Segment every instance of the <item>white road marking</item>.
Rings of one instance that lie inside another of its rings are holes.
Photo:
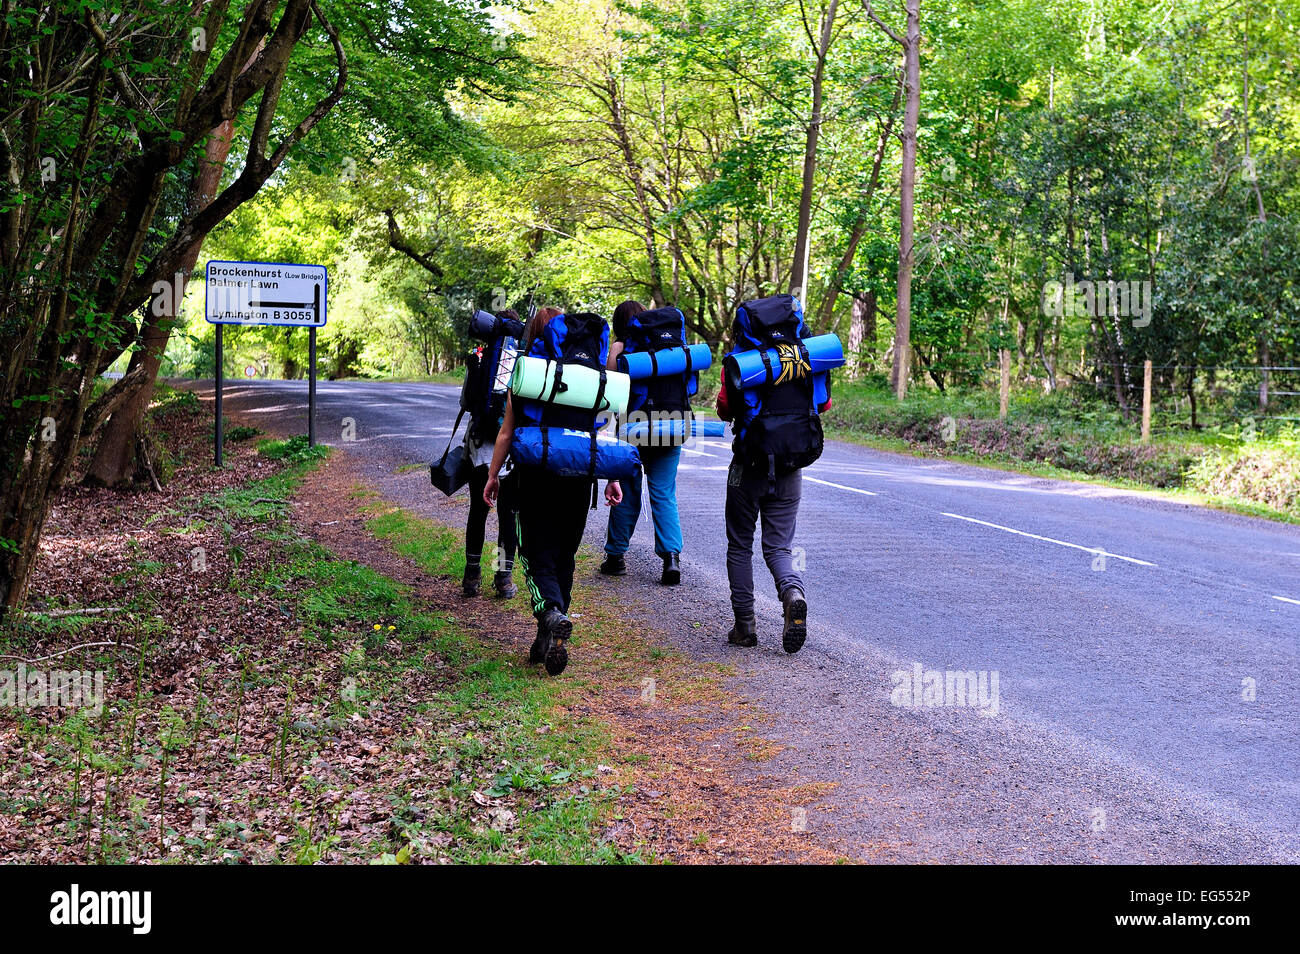
[[[1027,532],[970,517],[943,511],[943,515],[1038,540],[1083,551],[1092,554],[1120,560],[1152,568],[1157,564],[1112,553],[1097,547],[1089,547]]]
[[[805,475],[804,480],[831,487],[864,495],[873,496],[879,495],[875,492],[852,487],[816,478]]]
[[[1274,595],[1273,598],[1280,601],[1296,605],[1300,605],[1300,600],[1292,599],[1287,597],[1279,596]]]

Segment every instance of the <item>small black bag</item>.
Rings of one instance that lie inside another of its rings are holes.
[[[465,412],[462,410],[456,420],[446,449],[440,460],[430,464],[430,477],[432,485],[449,497],[454,494],[469,481],[472,465],[466,455],[464,445],[459,443],[454,449],[451,445]]]

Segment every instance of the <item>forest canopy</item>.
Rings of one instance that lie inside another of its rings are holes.
[[[740,300],[794,288],[820,330],[837,330],[851,342],[864,370],[881,368],[892,341],[898,266],[903,4],[751,2],[612,3],[607,0],[563,0],[493,15],[499,43],[516,43],[530,65],[509,96],[480,98],[467,85],[448,101],[465,134],[454,151],[371,151],[345,170],[300,163],[215,232],[204,254],[236,258],[256,247],[285,259],[312,255],[339,270],[336,324],[326,334],[331,372],[340,375],[423,375],[452,368],[463,343],[457,327],[467,308],[551,302],[605,312],[626,296],[678,304],[699,339],[719,343]],[[1003,347],[1012,349],[1017,375],[1052,390],[1071,378],[1103,383],[1124,408],[1146,358],[1172,386],[1195,387],[1202,369],[1291,367],[1298,363],[1297,133],[1300,122],[1294,4],[997,0],[949,2],[922,5],[911,338],[917,383],[938,388],[979,384]],[[300,374],[305,345],[265,331],[244,331],[271,373]],[[208,373],[211,351],[196,343],[174,355],[184,370]],[[810,133],[816,127],[807,229],[799,228]],[[802,231],[807,231],[807,274],[791,275]]]

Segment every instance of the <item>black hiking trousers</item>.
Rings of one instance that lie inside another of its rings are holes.
[[[488,478],[488,465],[481,465],[471,470],[469,484],[470,505],[465,534],[466,573],[472,577],[481,564],[486,532],[486,520],[490,509],[482,497]],[[497,507],[498,515],[498,549],[491,566],[494,572],[511,572],[517,547],[516,502],[516,477],[513,471],[501,476]]]
[[[592,480],[586,477],[559,476],[541,468],[516,466],[518,518],[519,558],[525,574],[534,615],[539,618],[551,607],[568,614],[575,567],[576,552],[582,540],[592,496]]]

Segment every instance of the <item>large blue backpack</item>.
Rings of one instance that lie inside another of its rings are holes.
[[[628,318],[624,339],[624,354],[649,353],[653,357],[654,353],[670,349],[683,348],[687,345],[685,320],[681,311],[675,307],[666,307],[644,311]],[[689,367],[690,352],[687,352],[688,368],[683,374],[656,376],[632,381],[628,412],[670,412],[684,416],[690,411],[690,398],[698,391],[698,374]]]
[[[592,508],[596,506],[596,479],[640,479],[641,467],[636,448],[619,440],[597,440],[597,432],[606,422],[608,410],[597,410],[602,404],[609,347],[609,327],[597,314],[561,314],[551,319],[539,335],[528,344],[527,355],[558,363],[553,385],[557,391],[564,391],[564,368],[579,365],[599,371],[601,375],[600,389],[589,408],[517,397],[513,398],[517,420],[512,445],[512,455],[516,461],[567,476],[586,476],[592,480]]]
[[[609,329],[603,318],[592,313],[559,314],[550,320],[539,335],[528,344],[527,355],[558,362],[561,366],[556,385],[563,390],[563,365],[576,363],[605,373],[609,349]],[[594,434],[603,421],[593,408],[575,407],[529,399],[516,399],[515,407],[520,423],[587,431]]]
[[[729,406],[733,414],[734,451],[750,465],[764,469],[770,476],[809,466],[822,455],[824,439],[817,405],[824,402],[828,384],[826,374],[814,374],[802,339],[810,336],[799,299],[787,294],[744,302],[737,310],[735,322],[736,346],[724,359],[724,378]],[[757,349],[770,366],[766,384],[743,390],[736,386],[741,377],[734,356]],[[774,350],[777,356],[774,363],[767,356]]]

